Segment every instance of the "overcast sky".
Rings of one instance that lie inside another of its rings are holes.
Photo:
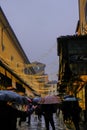
[[[58,67],[59,63],[58,61],[57,50],[57,37],[69,35],[74,35],[79,17],[78,0],[0,0],[0,4],[3,11],[8,20],[8,21],[16,35],[25,53],[30,61],[30,62],[37,61],[46,64],[45,72],[49,75],[49,80],[57,80]]]

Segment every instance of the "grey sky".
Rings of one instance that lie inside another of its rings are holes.
[[[54,80],[57,79],[56,73],[57,75],[58,71],[58,65],[57,46],[57,40],[56,42],[57,37],[61,36],[62,35],[71,35],[75,34],[76,27],[79,17],[78,0],[0,0],[0,4],[8,20],[18,39],[21,45],[30,61],[30,62],[37,61],[46,64],[46,68],[45,70],[48,75],[49,73],[49,78],[50,80]]]

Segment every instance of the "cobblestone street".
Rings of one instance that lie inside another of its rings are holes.
[[[18,126],[18,130],[46,130],[45,125],[44,118],[42,115],[42,120],[40,121],[37,120],[39,119],[36,119],[34,114],[32,114],[31,120],[31,124],[29,125],[28,126],[27,122],[22,122],[21,127],[17,125]],[[55,114],[54,117],[54,118],[56,130],[69,130],[67,129],[66,129],[63,123],[61,121],[59,124],[59,121],[57,117],[56,116]],[[51,130],[51,126],[50,129]]]
[[[29,126],[26,120],[26,122],[22,122],[21,126],[18,125],[18,122],[17,125],[18,130],[46,130],[45,125],[44,118],[42,115],[42,120],[40,121],[39,122],[36,116],[37,115],[32,114],[31,119],[31,123]],[[69,123],[68,125],[68,123],[65,125],[62,120],[62,117],[61,120],[58,119],[55,113],[54,118],[56,130],[75,130],[75,128],[72,122],[71,124]],[[80,130],[87,130],[87,125],[81,125],[80,123]],[[50,129],[51,130],[52,130],[51,126]]]

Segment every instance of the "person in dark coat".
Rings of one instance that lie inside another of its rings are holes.
[[[53,116],[54,110],[53,105],[49,104],[45,104],[47,105],[42,105],[42,109],[44,118],[45,120],[46,130],[50,130],[49,125],[50,124],[51,124],[52,130],[55,130],[55,128]]]
[[[61,105],[60,104],[60,108],[62,111],[63,115],[63,119],[65,123],[68,122],[72,121],[71,120],[71,102],[67,101],[63,101]]]
[[[35,108],[35,113],[38,117],[38,120],[41,121],[42,115],[42,113],[41,104],[38,104],[36,110]]]
[[[31,122],[31,115],[33,111],[29,112],[30,110],[31,108],[32,110],[32,103],[30,103],[27,105],[28,117],[28,121],[27,122],[29,126]]]
[[[20,111],[7,104],[8,103],[4,101],[0,101],[0,129],[4,130],[8,129],[9,130],[16,130],[16,127],[17,117],[21,117],[24,113],[26,116],[26,113]]]
[[[26,109],[27,116],[26,114],[22,114],[22,116],[20,118],[19,122],[19,126],[21,126],[21,123],[25,121],[26,121],[26,117],[28,117],[28,125],[30,125],[31,114],[34,112],[37,107],[37,104],[36,106],[32,105],[31,106],[31,107]]]
[[[72,108],[71,112],[72,120],[75,126],[76,130],[80,130],[79,124],[80,120],[80,114],[82,110],[80,106],[79,105],[78,101],[73,101],[72,104]]]
[[[28,113],[23,111],[17,110],[18,109],[11,107],[13,106],[8,105],[7,102],[3,101],[0,101],[0,129],[3,130],[17,130],[16,125],[18,116],[19,117],[23,118],[21,117],[26,116],[28,115]]]

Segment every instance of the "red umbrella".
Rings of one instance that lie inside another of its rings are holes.
[[[49,95],[45,96],[45,97],[41,99],[40,104],[57,104],[61,103],[61,98],[59,96],[53,95]]]

